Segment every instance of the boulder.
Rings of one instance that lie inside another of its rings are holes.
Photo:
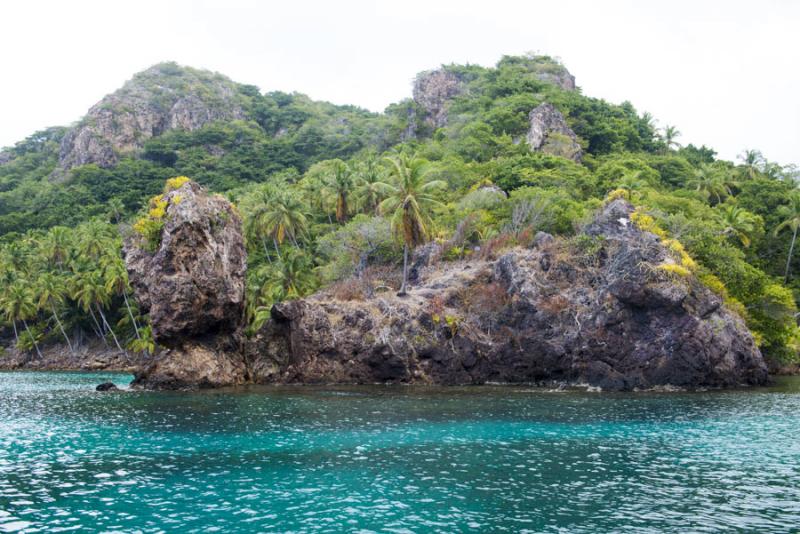
[[[200,185],[190,181],[161,197],[167,202],[160,241],[155,251],[149,251],[141,237],[133,235],[124,240],[124,251],[130,282],[141,310],[149,314],[154,340],[168,349],[158,354],[150,364],[136,375],[134,385],[156,388],[212,387],[242,383],[246,375],[240,348],[239,335],[244,307],[246,254],[239,215],[233,206],[221,196],[208,194]]]
[[[421,272],[421,278],[404,299],[388,295],[363,301],[342,301],[326,293],[273,306],[272,319],[244,346],[252,381],[264,383],[405,383],[480,384],[490,382],[589,385],[616,391],[669,386],[692,388],[764,384],[768,369],[743,320],[692,275],[678,277],[659,267],[677,260],[655,235],[639,230],[628,218],[633,208],[623,201],[613,201],[602,210],[585,232],[595,245],[584,248],[572,241],[540,235],[540,244],[530,249],[513,248],[495,260],[452,262],[442,269]]]
[[[582,150],[575,134],[569,127],[560,111],[549,103],[543,103],[532,110],[529,115],[530,127],[526,137],[528,143],[532,150],[540,151],[578,161],[582,159]]]
[[[110,382],[106,382],[100,384],[96,386],[95,390],[99,392],[118,391],[117,387],[114,383]]]
[[[148,366],[137,372],[131,386],[137,388],[170,390],[179,389],[214,388],[244,384],[247,379],[247,371],[237,336],[219,336],[215,338],[202,340],[188,340],[158,354]]]
[[[126,264],[136,299],[144,312],[149,313],[155,340],[164,344],[189,338],[236,331],[240,324],[244,305],[244,291],[246,267],[246,254],[239,215],[232,205],[221,196],[209,194],[195,182],[189,182],[163,196],[167,203],[160,243],[155,251],[148,251],[138,236],[134,235],[125,240],[124,249]]]

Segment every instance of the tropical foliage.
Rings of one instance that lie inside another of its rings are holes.
[[[622,197],[637,205],[638,221],[657,231],[677,257],[674,276],[694,274],[744,316],[765,354],[777,361],[797,360],[800,333],[795,322],[798,282],[796,241],[800,226],[800,196],[797,169],[770,162],[757,150],[744,151],[737,163],[718,160],[711,148],[679,144],[680,133],[674,125],[658,129],[652,115],[638,113],[630,103],[615,105],[540,80],[541,71],[559,67],[550,57],[504,57],[495,68],[448,65],[467,88],[449,105],[447,126],[433,130],[422,108],[410,100],[394,104],[381,114],[313,101],[301,94],[262,93],[250,86],[237,87],[248,114],[243,120],[212,123],[192,132],[173,130],[148,140],[140,153],[126,156],[110,169],[89,165],[75,168],[63,180],[51,180],[64,128],[41,131],[6,151],[0,169],[0,312],[6,341],[34,354],[46,343],[63,342],[68,349],[90,337],[132,352],[156,350],[147,318],[136,309],[120,254],[120,226],[140,233],[154,249],[158,244],[164,219],[163,192],[180,186],[187,176],[232,200],[242,214],[248,251],[247,316],[253,329],[267,319],[272,303],[352,280],[407,292],[407,267],[415,247],[433,239],[443,245],[445,260],[491,255],[504,247],[528,243],[537,230],[571,236],[607,198]],[[560,109],[584,149],[582,162],[530,151],[524,141],[530,109],[546,101]]]

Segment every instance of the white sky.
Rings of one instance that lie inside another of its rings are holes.
[[[800,2],[788,0],[671,1],[667,2],[534,0],[365,2],[351,0],[262,2],[233,0],[201,1],[138,0],[113,2],[12,0],[0,3],[0,146],[8,146],[43,127],[69,124],[79,119],[94,102],[117,88],[134,73],[160,61],[173,60],[185,65],[211,69],[266,90],[300,91],[316,99],[359,105],[380,112],[390,103],[411,95],[410,83],[417,72],[451,62],[492,66],[502,55],[537,51],[562,58],[585,94],[617,102],[629,99],[639,111],[651,111],[662,125],[673,124],[682,132],[681,143],[708,144],[729,160],[746,148],[758,148],[778,163],[800,163]]]

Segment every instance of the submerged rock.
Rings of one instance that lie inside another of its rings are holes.
[[[135,383],[141,385],[186,387],[194,383],[198,385],[220,385],[240,383],[244,376],[243,366],[237,363],[238,348],[231,346],[241,326],[244,303],[246,256],[239,214],[228,201],[217,195],[210,195],[197,183],[189,182],[163,196],[167,202],[160,242],[155,252],[148,251],[140,237],[132,236],[125,240],[124,250],[131,286],[142,311],[149,313],[154,339],[171,350],[159,354],[148,368],[137,376]]]
[[[117,387],[114,383],[110,382],[106,382],[100,384],[94,389],[99,392],[118,391]]]
[[[535,249],[513,249],[494,261],[476,261],[426,267],[419,284],[403,299],[388,296],[364,301],[339,301],[325,294],[273,306],[272,318],[245,347],[251,378],[254,382],[351,383],[387,382],[456,384],[565,382],[621,390],[661,386],[710,387],[761,384],[767,380],[767,370],[760,353],[741,318],[723,306],[722,301],[691,276],[677,278],[658,266],[676,261],[655,235],[640,231],[627,219],[633,208],[620,200],[609,204],[587,230],[585,250],[573,243],[541,237]]]

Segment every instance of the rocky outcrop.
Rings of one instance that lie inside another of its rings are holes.
[[[661,267],[677,261],[656,236],[639,230],[630,222],[631,207],[620,200],[609,204],[579,240],[571,242],[540,236],[536,248],[511,250],[494,261],[474,261],[427,267],[418,285],[404,298],[389,295],[364,301],[339,301],[325,294],[274,306],[270,320],[245,349],[251,379],[256,382],[349,383],[399,382],[405,383],[476,384],[491,382],[584,384],[618,390],[665,386],[717,387],[765,383],[768,375],[762,356],[740,317],[723,306],[722,301],[691,276],[676,276]]]
[[[243,314],[246,256],[239,215],[228,201],[217,195],[210,195],[196,183],[189,182],[165,194],[166,207],[160,241],[155,251],[148,251],[141,237],[133,235],[126,239],[124,247],[125,258],[131,284],[141,310],[149,314],[154,340],[170,349],[159,356],[136,380],[136,384],[142,385],[178,387],[182,385],[218,385],[241,383],[245,374],[236,341]]]
[[[114,165],[122,155],[136,152],[150,138],[172,129],[195,130],[210,122],[245,118],[244,99],[236,84],[224,76],[210,72],[181,67],[173,63],[163,63],[137,74],[119,90],[105,97],[92,107],[84,118],[66,134],[61,143],[58,167],[55,172],[57,177],[72,167],[91,163],[106,167]]]
[[[413,97],[414,101],[424,113],[424,121],[434,129],[444,127],[447,123],[447,113],[451,100],[462,93],[465,89],[465,85],[457,74],[443,68],[436,70],[423,72],[416,77],[413,88]]]
[[[543,103],[532,110],[529,115],[530,127],[526,137],[527,142],[532,150],[540,151],[578,161],[582,159],[582,151],[576,135],[567,124],[564,117],[559,110],[549,103]]]

